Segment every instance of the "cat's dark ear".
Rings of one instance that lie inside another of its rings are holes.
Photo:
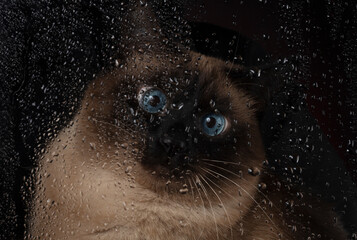
[[[129,5],[129,9],[128,13],[127,20],[123,25],[123,32],[125,36],[122,40],[123,47],[127,49],[127,55],[131,55],[132,51],[140,51],[140,52],[153,50],[154,49],[159,49],[164,37],[163,36],[162,31],[160,27],[159,20],[155,14],[151,2],[147,1],[131,1]]]
[[[248,67],[240,65],[235,64],[229,65],[229,63],[226,72],[227,76],[231,79],[232,83],[238,88],[243,89],[249,94],[256,100],[256,104],[253,106],[257,109],[258,117],[263,117],[265,110],[270,103],[272,98],[279,88],[280,84],[280,79],[278,76],[276,68],[276,64],[268,64],[260,66]]]

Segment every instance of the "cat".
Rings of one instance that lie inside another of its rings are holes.
[[[286,194],[287,190],[279,189],[281,184],[273,177],[261,175],[265,155],[256,115],[259,111],[257,101],[244,90],[239,88],[240,81],[226,76],[230,66],[220,60],[190,52],[181,57],[144,53],[137,53],[127,62],[122,64],[117,70],[98,78],[90,85],[83,100],[81,109],[71,125],[60,133],[41,160],[38,181],[31,235],[48,234],[53,238],[60,239],[71,236],[75,239],[159,239],[236,239],[239,235],[239,239],[301,239],[313,233],[327,235],[334,239],[343,239],[343,230],[329,233],[330,227],[315,233],[307,227],[308,222],[297,221],[293,226],[294,218],[300,218],[295,211],[301,207],[306,219],[314,212],[300,200]],[[294,210],[286,210],[285,202],[295,202]],[[234,67],[234,72],[242,69]]]
[[[168,47],[151,29],[150,33],[130,42],[125,58],[118,60],[115,68],[94,79],[85,92],[80,109],[71,123],[56,136],[40,158],[34,182],[36,190],[33,197],[27,238],[32,239],[318,239],[347,239],[346,234],[334,213],[325,205],[285,185],[283,181],[266,167],[265,149],[259,127],[259,118],[266,102],[251,90],[251,79],[247,76],[248,68],[192,51],[180,45]],[[143,32],[136,27],[133,35],[138,36]],[[148,44],[150,34],[155,37],[152,43]]]

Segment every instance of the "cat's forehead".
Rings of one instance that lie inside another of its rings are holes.
[[[224,74],[225,64],[220,60],[204,56],[194,52],[188,52],[190,53],[174,54],[134,54],[126,64],[124,71],[121,75],[125,75],[125,83],[138,86],[147,85],[158,87],[168,91],[184,89],[188,87],[192,88],[193,84],[197,88],[204,88],[206,93],[215,93],[221,95],[216,89],[226,89],[230,84],[229,78]]]

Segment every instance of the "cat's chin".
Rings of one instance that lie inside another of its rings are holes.
[[[194,179],[196,170],[194,168],[190,168],[190,169],[180,166],[174,168],[170,168],[164,165],[159,164],[151,165],[144,164],[140,164],[137,169],[139,170],[135,174],[137,183],[144,188],[149,189],[160,196],[172,197],[174,200],[181,199],[190,198],[192,201],[192,193],[194,189],[194,185],[196,180]]]
[[[237,208],[236,203],[231,202],[219,207],[216,205],[205,205],[196,206],[192,203],[183,204],[181,203],[170,201],[164,198],[154,198],[149,201],[141,202],[137,202],[135,206],[135,214],[124,213],[121,217],[119,221],[113,222],[105,228],[97,229],[93,234],[94,237],[108,239],[117,239],[119,232],[121,236],[125,234],[129,236],[135,233],[138,239],[216,239],[218,235],[224,239],[228,239],[234,230],[234,224],[235,220],[240,218],[245,211],[244,207]]]

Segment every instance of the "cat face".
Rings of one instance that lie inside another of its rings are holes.
[[[102,133],[103,143],[111,145],[134,145],[135,160],[143,169],[136,180],[146,187],[161,193],[174,195],[179,194],[183,195],[193,191],[196,182],[209,181],[213,191],[219,189],[229,188],[229,180],[234,182],[243,177],[248,179],[253,175],[257,175],[264,158],[264,152],[261,141],[256,116],[256,102],[248,92],[240,88],[241,79],[231,79],[229,71],[243,71],[240,66],[233,66],[220,60],[190,52],[176,57],[165,55],[135,54],[128,62],[124,63],[116,70],[96,80],[87,92],[84,107],[95,132]]]

